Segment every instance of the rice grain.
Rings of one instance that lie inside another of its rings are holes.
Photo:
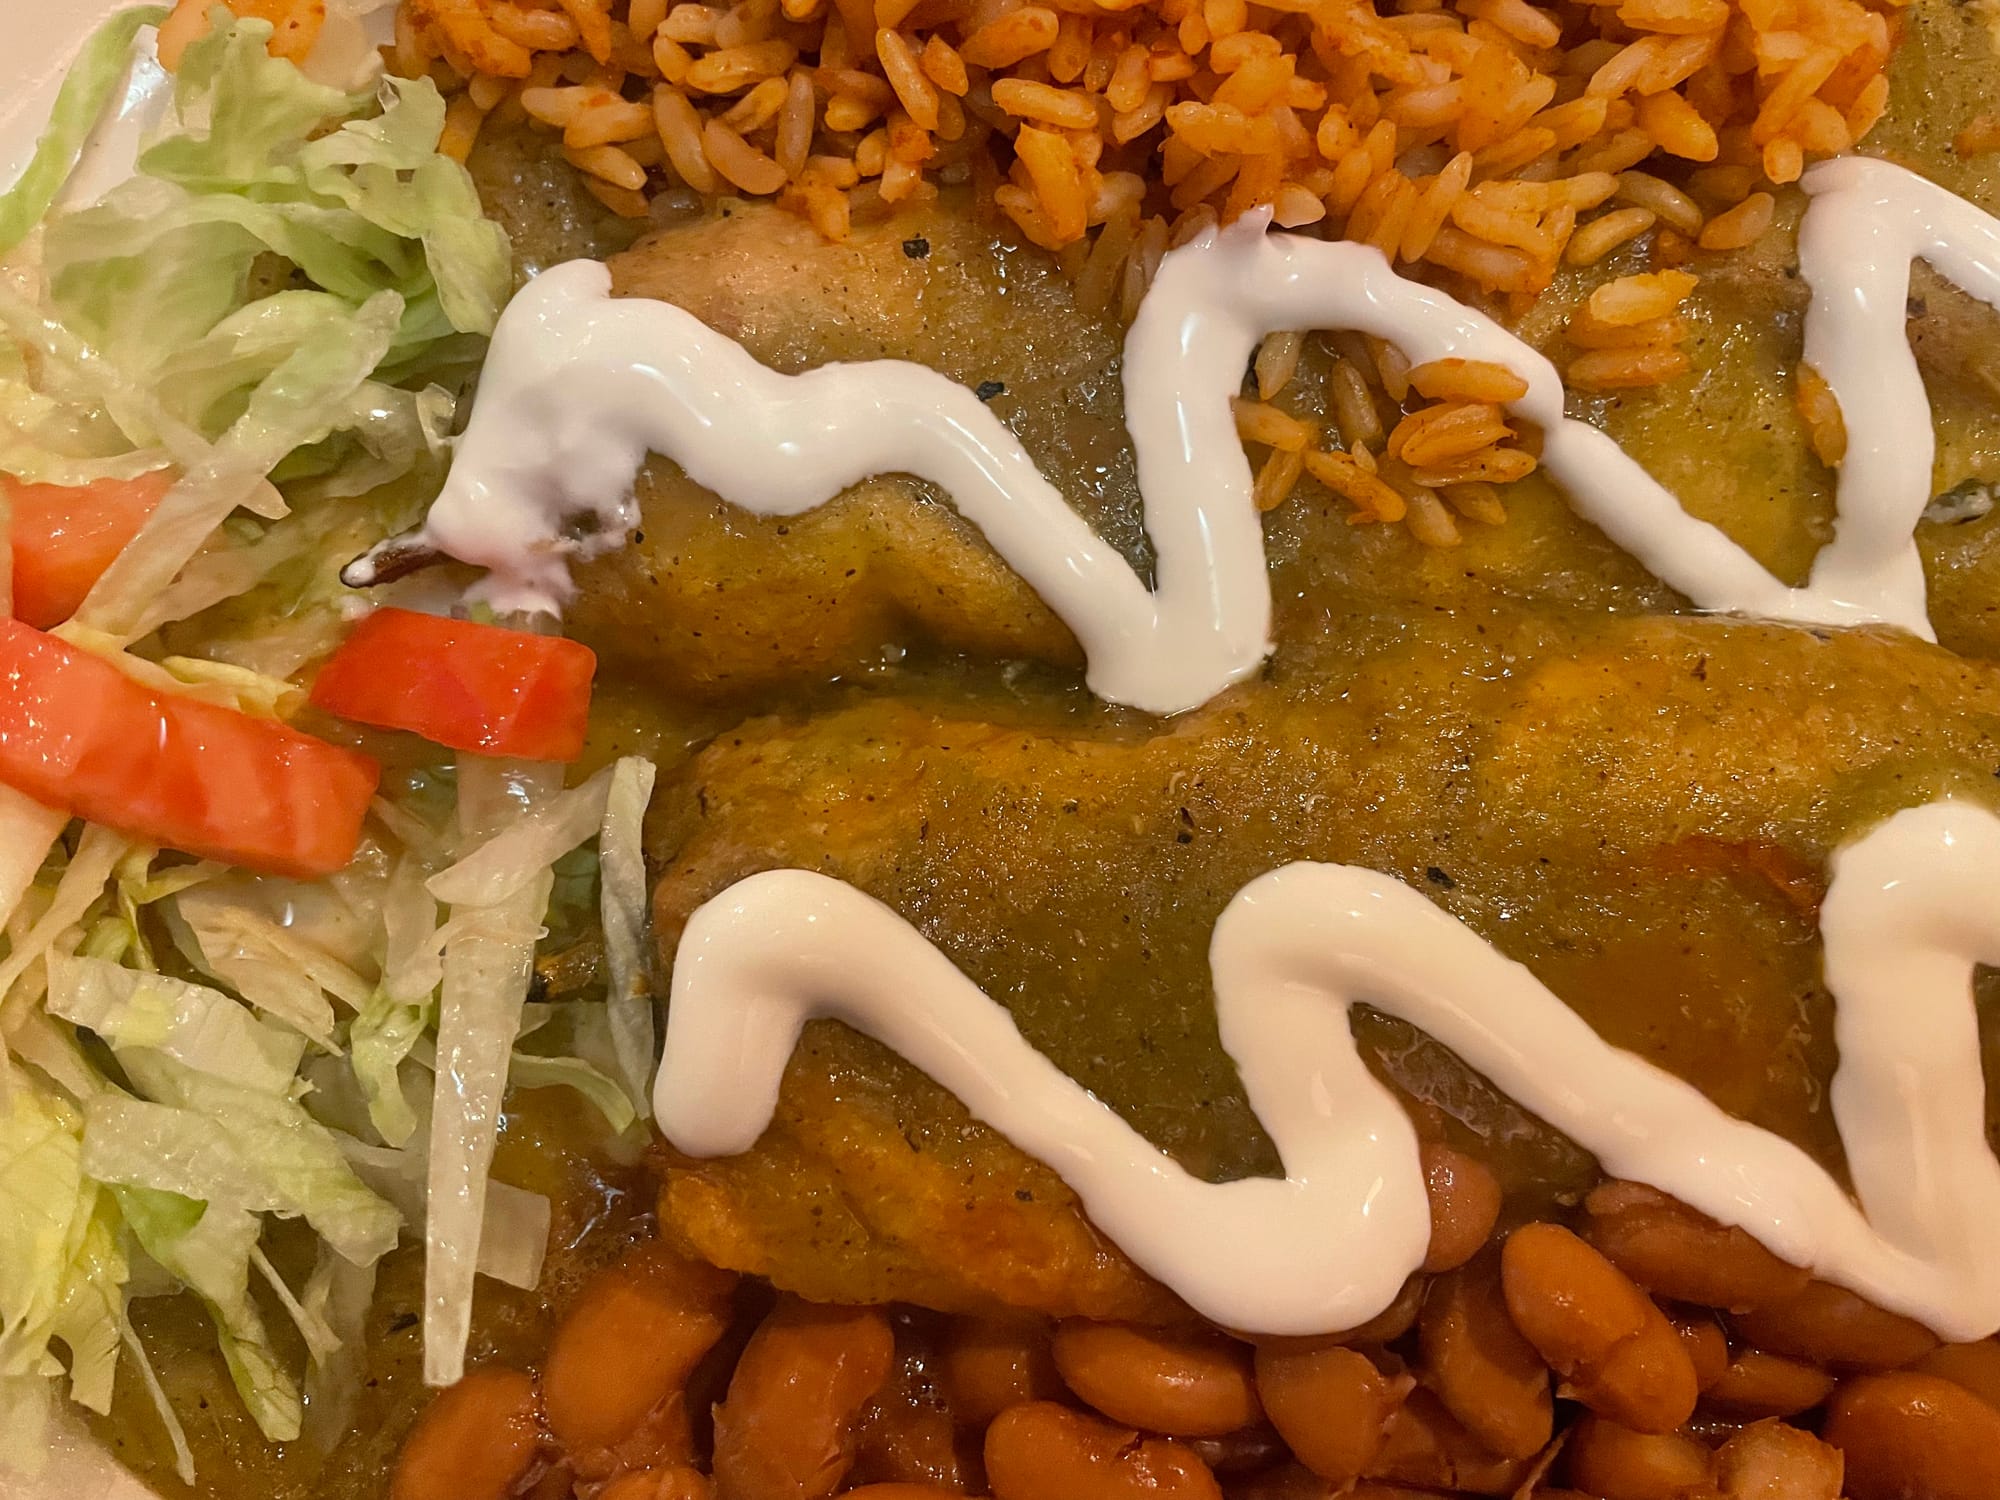
[[[1058,252],[1118,225],[1125,256],[1261,209],[1282,226],[1361,241],[1475,299],[1525,299],[1545,289],[1563,264],[1590,265],[1649,231],[1658,264],[1749,243],[1766,187],[1796,180],[1809,160],[1849,150],[1881,117],[1894,31],[1884,0],[1550,0],[1052,0],[737,0],[399,0],[392,57],[398,70],[437,77],[452,102],[446,145],[467,154],[487,118],[534,120],[576,153],[617,146],[645,175],[636,188],[627,162],[595,156],[607,188],[774,196],[824,229],[930,194],[939,179],[971,177],[1030,239]],[[1084,246],[1063,262],[1123,311],[1152,274],[1144,262],[1116,266]],[[178,0],[161,38],[169,52],[206,25],[203,0]],[[307,29],[324,0],[233,0]],[[823,170],[806,190],[807,163],[824,159],[878,185],[854,200]],[[1996,150],[2000,126],[1982,118],[1960,131],[1961,152]],[[650,104],[630,101],[631,82],[656,85]]]

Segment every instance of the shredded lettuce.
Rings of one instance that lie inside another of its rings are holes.
[[[123,643],[242,591],[324,539],[314,520],[281,529],[269,547],[217,544],[218,527],[235,512],[282,516],[270,478],[320,500],[373,490],[435,457],[453,406],[512,283],[505,233],[484,216],[466,170],[437,152],[445,105],[431,81],[386,80],[372,93],[332,89],[268,54],[270,23],[219,13],[210,34],[188,48],[176,78],[174,118],[139,158],[135,175],[92,204],[43,216],[124,63],[135,31],[160,11],[121,14],[88,45],[29,178],[0,200],[0,251],[42,219],[38,258],[1,285],[0,468],[26,478],[70,482],[173,465],[182,472],[164,503],[91,593],[82,619]]]
[[[281,1274],[260,1248],[252,1248],[252,1265],[284,1309],[305,1344],[311,1361],[318,1364],[339,1351],[342,1341],[316,1309],[308,1305],[295,1295]],[[345,1259],[334,1252],[334,1259]]]
[[[80,622],[128,641],[137,638],[153,601],[205,544],[210,534],[264,482],[265,476],[295,448],[323,439],[389,346],[403,304],[398,294],[384,290],[310,340],[302,343],[254,390],[244,411],[213,449],[176,481],[133,540],[94,583],[77,614]]]
[[[257,1213],[282,1210],[293,1200],[288,1185],[277,1185],[217,1120],[196,1111],[132,1098],[113,1089],[87,1102],[82,1166],[95,1180],[114,1185],[142,1186],[199,1201]]]
[[[256,1215],[141,1186],[124,1186],[113,1189],[126,1223],[140,1246],[205,1303],[216,1329],[219,1346],[241,1400],[266,1438],[288,1442],[299,1435],[303,1405],[298,1384],[277,1353],[250,1290],[250,1258],[262,1229]]]
[[[17,1076],[11,1080],[10,1099],[0,1110],[0,1381],[48,1374],[50,1339],[60,1340],[68,1349],[71,1398],[97,1412],[109,1411],[124,1317],[123,1287],[128,1268],[116,1230],[116,1218],[101,1189],[83,1170],[79,1115],[71,1106]]]
[[[167,6],[136,7],[115,15],[92,36],[69,68],[47,127],[27,168],[11,190],[0,194],[0,255],[14,248],[29,234],[49,209],[77,163],[94,126],[127,70],[134,39],[141,28],[158,25],[170,12]]]
[[[427,887],[433,897],[454,907],[490,908],[509,899],[598,832],[604,818],[612,776],[611,768],[604,769],[577,788],[561,792],[527,809],[444,871],[429,880]]]
[[[52,846],[68,824],[68,816],[36,802],[10,787],[0,785],[0,923],[4,923],[12,914],[34,880]]]
[[[484,1198],[480,1249],[476,1265],[477,1272],[514,1288],[531,1289],[539,1285],[550,1234],[552,1216],[551,1205],[546,1197],[498,1182],[489,1182]]]
[[[400,1216],[353,1175],[332,1135],[287,1094],[274,1094],[188,1068],[157,1051],[131,1049],[119,1052],[119,1062],[148,1102],[122,1101],[118,1107],[134,1124],[130,1138],[98,1128],[105,1099],[90,1102],[84,1150],[98,1179],[169,1187],[168,1176],[182,1172],[191,1183],[198,1166],[214,1174],[188,1195],[208,1201],[231,1201],[305,1219],[338,1253],[359,1264],[370,1263],[395,1246]],[[171,1149],[184,1144],[199,1155],[176,1156]],[[148,1150],[154,1139],[165,1149]]]
[[[78,1120],[64,1102],[36,1090],[17,1077],[12,1081],[11,1100],[0,1111],[0,1376],[39,1373],[47,1337],[61,1299],[73,1224],[90,1212],[93,1190],[83,1176]]]
[[[609,982],[605,1007],[620,1077],[640,1118],[650,1118],[656,1027],[644,950],[648,898],[643,850],[643,824],[657,774],[655,764],[640,757],[625,757],[614,764],[599,835],[600,909]]]
[[[72,1031],[41,1012],[33,1011],[23,1016],[8,1037],[15,1058],[31,1065],[72,1101],[81,1104],[106,1088],[107,1083],[83,1052]]]
[[[494,904],[474,909],[480,925],[451,940],[445,948],[428,1171],[425,1298],[425,1379],[435,1385],[453,1384],[463,1373],[489,1180],[508,1068],[554,875],[545,866]],[[460,833],[470,850],[496,839],[514,821],[557,798],[561,782],[559,767],[519,765],[468,757],[460,761],[458,778]]]
[[[581,1058],[550,1056],[516,1050],[511,1059],[510,1080],[514,1086],[524,1088],[564,1087],[577,1092],[597,1109],[614,1132],[621,1133],[633,1124],[637,1116],[633,1102],[619,1082]]]
[[[551,1203],[543,1195],[489,1178],[481,1207],[482,1235],[475,1265],[476,1273],[525,1291],[538,1286],[552,1219]],[[422,1227],[428,1220],[428,1148],[421,1136],[416,1144],[404,1149],[372,1146],[351,1138],[340,1141],[344,1152],[362,1180],[400,1210],[407,1225]]]
[[[305,1380],[302,1440],[316,1453],[329,1453],[350,1428],[361,1398],[365,1365],[364,1333],[377,1279],[375,1266],[359,1267],[322,1247],[302,1300],[305,1308],[329,1331],[336,1342],[330,1351],[313,1359]]]
[[[45,958],[69,928],[80,921],[91,905],[101,899],[106,882],[129,846],[122,837],[96,825],[88,825],[54,889],[47,906],[25,932],[10,942],[10,951],[0,963],[0,1020],[8,1015],[15,986],[36,962]]]
[[[207,450],[207,441],[174,418],[148,386],[123,374],[48,311],[38,282],[30,289],[19,274],[0,275],[0,325],[10,337],[0,346],[8,355],[0,405],[19,411],[25,419],[13,428],[6,449],[8,471],[23,479],[56,482],[145,472],[171,464],[195,463]]]
[[[273,252],[298,267],[320,292],[356,308],[381,291],[396,293],[401,307],[395,345],[405,373],[442,340],[490,333],[512,279],[505,234],[483,215],[468,173],[436,151],[446,109],[431,81],[385,80],[379,95],[349,94],[320,85],[267,52],[270,24],[249,19],[226,21],[188,49],[176,79],[180,127],[141,154],[136,177],[90,208],[51,221],[45,251],[56,306],[77,333],[135,372],[196,345],[243,303],[243,287],[258,256]],[[137,336],[125,320],[138,312],[163,320],[159,335]]]
[[[245,902],[237,889],[218,884],[198,888],[174,900],[174,912],[192,940],[184,955],[206,974],[234,990],[240,997],[331,1051],[338,1048],[333,1007],[329,995],[356,1012],[369,1002],[374,986],[345,963],[301,934],[296,925],[281,924]]]
[[[428,1003],[402,1004],[385,992],[373,996],[350,1025],[348,1045],[351,1067],[365,1099],[371,1125],[390,1146],[403,1146],[415,1133],[420,1122],[404,1088],[401,1066],[432,1023],[432,1008]]]
[[[260,877],[140,846],[0,790],[0,1462],[34,1460],[52,1387],[102,1411],[129,1354],[191,1480],[187,1438],[128,1317],[131,1296],[189,1292],[204,1305],[242,1404],[268,1438],[330,1448],[353,1418],[377,1263],[405,1234],[425,1242],[426,1375],[446,1382],[463,1368],[475,1275],[531,1290],[540,1278],[552,1220],[548,1199],[491,1177],[506,1090],[570,1087],[622,1133],[644,1108],[655,1033],[642,951],[646,884],[639,837],[654,771],[629,759],[566,791],[560,768],[468,760],[387,785],[362,850],[348,870],[312,883]],[[269,23],[217,12],[176,75],[174,109],[125,182],[86,206],[52,208],[153,7],[119,15],[85,48],[27,177],[0,198],[0,471],[32,482],[77,483],[171,469],[168,494],[61,633],[144,683],[272,718],[298,711],[298,674],[336,641],[352,606],[338,566],[420,515],[442,471],[457,407],[512,282],[511,252],[462,167],[437,153],[446,105],[427,78],[350,90],[268,56]],[[536,950],[569,945],[603,916],[610,992],[527,1009]],[[313,1233],[310,1277],[285,1241],[263,1239],[272,1218],[299,1220]],[[266,1325],[275,1298],[306,1349]]]
[[[71,1399],[100,1415],[110,1412],[119,1352],[126,1319],[123,1286],[127,1278],[127,1263],[119,1232],[120,1220],[110,1195],[92,1188],[90,1212],[71,1256],[61,1303],[51,1324],[50,1335],[68,1349]]]
[[[402,1005],[413,1005],[433,995],[442,980],[442,949],[436,939],[439,907],[427,887],[424,862],[417,855],[406,855],[393,870],[383,901],[384,939],[382,990],[389,1000]],[[415,835],[428,838],[429,830],[419,828]]]
[[[191,1487],[197,1478],[193,1457],[183,1424],[171,1404],[149,1357],[144,1344],[128,1320],[123,1332],[123,1345],[137,1367],[149,1400],[167,1435],[175,1456],[175,1473],[183,1484]]]
[[[187,1066],[264,1092],[283,1093],[294,1079],[306,1047],[304,1036],[266,1021],[217,990],[91,957],[51,958],[47,1007],[50,1013],[92,1031],[115,1048],[142,1047],[156,1050]]]

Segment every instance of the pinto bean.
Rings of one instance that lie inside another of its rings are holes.
[[[685,1260],[654,1243],[635,1249],[588,1282],[556,1332],[544,1370],[544,1409],[551,1433],[572,1452],[612,1446],[634,1434],[657,1405],[682,1391],[693,1368],[727,1328],[735,1276],[706,1265]]]
[[[934,1361],[932,1341],[928,1328],[905,1322],[897,1331],[898,1357],[889,1377],[856,1418],[851,1432],[854,1461],[848,1477],[855,1487],[893,1483],[941,1486],[955,1493],[962,1492],[974,1448],[967,1433],[961,1431],[936,1384],[931,1367]]]
[[[1990,1338],[1975,1343],[1943,1345],[1912,1366],[1913,1370],[1954,1381],[2000,1410],[2000,1342]]]
[[[1429,1201],[1431,1236],[1422,1269],[1433,1274],[1455,1269],[1473,1258],[1491,1236],[1502,1206],[1503,1194],[1498,1177],[1478,1159],[1438,1142],[1425,1142],[1420,1149]]]
[[[894,1338],[887,1318],[879,1309],[828,1307],[786,1297],[772,1310],[744,1348],[723,1402],[715,1410],[714,1476],[719,1500],[819,1500],[836,1492],[852,1461],[853,1419],[888,1377],[894,1357]]]
[[[1841,1385],[1830,1403],[1821,1436],[1844,1455],[1847,1491],[1852,1500],[1990,1500],[2000,1493],[2000,1413],[1959,1385],[1938,1376],[1907,1372],[1855,1376]]]
[[[1501,1285],[1498,1259],[1490,1254],[1435,1280],[1419,1321],[1420,1377],[1443,1404],[1484,1446],[1503,1458],[1524,1459],[1538,1452],[1552,1436],[1553,1408],[1548,1367],[1510,1316]]]
[[[1668,1315],[1695,1369],[1698,1388],[1704,1392],[1729,1368],[1731,1357],[1726,1336],[1716,1319],[1706,1312],[1686,1312]]]
[[[665,1467],[628,1471],[614,1478],[596,1493],[595,1500],[711,1500],[713,1492],[709,1478],[689,1465],[673,1464]]]
[[[1428,1389],[1415,1389],[1388,1422],[1383,1447],[1369,1467],[1367,1478],[1414,1486],[1483,1495],[1512,1495],[1524,1482],[1532,1469],[1529,1461],[1504,1458],[1489,1451]],[[1365,1483],[1353,1493],[1359,1495],[1369,1491]]]
[[[1810,1274],[1775,1257],[1744,1230],[1720,1225],[1648,1185],[1614,1180],[1598,1186],[1585,1200],[1587,1237],[1596,1248],[1648,1292],[1662,1297],[1730,1311],[1744,1311],[1794,1296],[1806,1286]]]
[[[532,1464],[539,1437],[536,1418],[537,1396],[534,1380],[522,1371],[498,1367],[474,1369],[433,1399],[415,1424],[400,1453],[390,1484],[390,1500],[502,1500]]]
[[[852,1445],[854,1460],[850,1477],[868,1484],[896,1483],[937,1485],[962,1491],[968,1457],[975,1449],[969,1434],[960,1431],[942,1405],[906,1405],[892,1411],[883,1410],[878,1401],[856,1420]]]
[[[567,1462],[560,1460],[529,1470],[535,1476],[524,1484],[518,1479],[508,1492],[513,1500],[574,1500],[579,1484],[579,1476]]]
[[[1726,1441],[1714,1454],[1715,1482],[1726,1500],[1841,1500],[1844,1463],[1839,1451],[1801,1429],[1772,1420],[1754,1423]]]
[[[1140,1429],[1178,1437],[1218,1437],[1261,1420],[1248,1346],[1218,1334],[1137,1328],[1127,1325],[1073,1319],[1058,1326],[1051,1346],[1056,1367],[1072,1391],[1089,1405],[1113,1420]]]
[[[1853,1292],[1816,1280],[1794,1297],[1734,1318],[1734,1327],[1741,1336],[1758,1347],[1810,1363],[1854,1370],[1888,1370],[1912,1364],[1938,1347],[1939,1340],[1921,1324],[1878,1308]]]
[[[1034,1401],[1056,1400],[1066,1393],[1051,1352],[1048,1326],[1030,1319],[968,1317],[953,1321],[943,1345],[942,1383],[956,1420],[981,1429],[1007,1407]]]
[[[1349,1347],[1329,1345],[1319,1348],[1260,1347],[1255,1359],[1256,1378],[1264,1409],[1293,1453],[1309,1468],[1327,1480],[1345,1484],[1361,1476],[1383,1448],[1388,1422],[1415,1384],[1408,1376],[1386,1376],[1365,1356]]]
[[[1172,1439],[1140,1439],[1135,1431],[1054,1403],[1034,1402],[1011,1408],[995,1419],[986,1433],[985,1458],[990,1488],[997,1500],[1193,1500],[1221,1500],[1221,1490],[1210,1470],[1187,1445]]]
[[[1835,1378],[1818,1367],[1757,1350],[1745,1350],[1735,1357],[1721,1376],[1704,1389],[1702,1400],[1719,1414],[1741,1420],[1792,1416],[1821,1404],[1834,1391]]]
[[[1259,1425],[1219,1438],[1188,1440],[1188,1445],[1219,1478],[1259,1472],[1286,1461],[1289,1456],[1288,1446],[1272,1426]]]
[[[1415,1325],[1429,1291],[1429,1278],[1417,1273],[1408,1278],[1391,1303],[1373,1318],[1362,1324],[1338,1334],[1328,1336],[1332,1341],[1350,1345],[1371,1345],[1386,1344],[1399,1338]]]
[[[1329,1500],[1338,1493],[1345,1500],[1361,1493],[1336,1486],[1297,1462],[1285,1462],[1233,1483],[1227,1491],[1228,1500]]]
[[[1250,1335],[1259,1348],[1320,1348],[1335,1344],[1349,1346],[1379,1346],[1394,1342],[1415,1327],[1433,1278],[1417,1272],[1407,1278],[1389,1305],[1374,1317],[1347,1330],[1307,1336]]]
[[[1654,1302],[1605,1257],[1565,1227],[1538,1222],[1512,1232],[1502,1250],[1501,1265],[1507,1308],[1527,1341],[1565,1379],[1576,1398],[1601,1415],[1643,1432],[1668,1432],[1684,1424],[1692,1414],[1698,1393],[1694,1364],[1678,1335]]]
[[[1680,1500],[1711,1480],[1713,1460],[1708,1450],[1698,1441],[1679,1433],[1646,1434],[1594,1415],[1585,1415],[1570,1429],[1563,1453],[1570,1485],[1602,1500]]]
[[[1418,1489],[1395,1483],[1363,1481],[1351,1487],[1334,1485],[1301,1465],[1290,1464],[1260,1473],[1227,1489],[1228,1500],[1442,1500],[1437,1492],[1428,1488]],[[1534,1500],[1563,1500],[1547,1490],[1536,1490]]]

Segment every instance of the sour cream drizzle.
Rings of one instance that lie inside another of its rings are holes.
[[[568,559],[618,546],[637,520],[630,481],[649,450],[663,453],[725,499],[761,515],[797,515],[871,475],[903,471],[936,482],[1080,639],[1099,696],[1165,714],[1197,706],[1255,669],[1269,649],[1270,596],[1251,478],[1228,405],[1256,343],[1271,330],[1325,327],[1358,330],[1395,343],[1414,363],[1453,356],[1507,364],[1529,383],[1511,411],[1544,431],[1543,466],[1579,513],[1701,608],[1821,624],[1888,623],[1930,637],[1913,528],[1927,500],[1932,443],[1924,392],[1902,330],[1910,259],[1920,255],[1975,296],[2000,303],[2000,223],[1914,174],[1880,161],[1849,157],[1812,169],[1800,267],[1813,290],[1805,346],[1845,411],[1850,445],[1840,481],[1838,530],[1802,588],[1787,587],[1716,527],[1697,519],[1600,430],[1563,415],[1564,391],[1553,365],[1481,313],[1395,273],[1374,249],[1269,232],[1255,216],[1168,254],[1128,336],[1123,364],[1126,412],[1158,575],[1152,590],[1078,517],[1001,422],[969,390],[922,366],[888,359],[781,376],[683,310],[659,301],[611,298],[609,272],[595,262],[569,262],[542,274],[507,309],[493,343],[472,417],[424,540],[491,573],[483,592],[497,608],[557,611],[570,594]]]
[[[1608,1173],[1649,1183],[1756,1237],[1780,1256],[1959,1340],[2000,1330],[2000,1167],[1986,1146],[1972,966],[2000,962],[2000,818],[1951,801],[1899,814],[1837,856],[1821,926],[1842,1062],[1830,1094],[1852,1167],[1854,1198],[1793,1145],[1721,1112],[1691,1086],[1609,1046],[1525,969],[1398,881],[1358,868],[1295,863],[1247,885],[1218,921],[1210,948],[1220,1031],[1287,1175],[1212,1186],[1192,1178],[1024,1041],[1008,1016],[899,916],[849,886],[800,870],[746,879],[695,913],[681,942],[655,1105],[663,1133],[694,1156],[746,1151],[769,1122],[801,1026],[813,1016],[835,1016],[895,1048],[1076,1189],[1094,1223],[1146,1269],[1215,1321],[1250,1332],[1305,1333],[1352,1327],[1383,1309],[1422,1258],[1430,1226],[1412,1126],[1356,1055],[1347,1010],[1362,1000],[1422,1027],[1523,1105],[1594,1152]],[[1894,625],[1930,637],[1913,529],[1926,502],[1933,444],[1923,386],[1903,333],[1910,260],[1922,257],[1972,295],[2000,307],[2000,223],[1903,169],[1857,157],[1809,172],[1799,266],[1811,289],[1804,354],[1833,388],[1848,427],[1835,533],[1802,588],[1787,587],[1717,528],[1695,518],[1606,435],[1564,415],[1564,390],[1550,362],[1477,311],[1396,274],[1373,249],[1270,233],[1255,217],[1169,254],[1126,340],[1125,403],[1158,581],[1149,587],[1075,513],[977,396],[921,365],[885,360],[782,376],[669,303],[611,298],[608,270],[580,261],[549,270],[512,302],[496,333],[472,419],[423,540],[490,573],[483,592],[500,609],[557,610],[571,592],[568,560],[619,545],[636,521],[631,478],[653,450],[732,503],[764,515],[799,514],[873,475],[903,471],[936,483],[1079,638],[1100,697],[1164,714],[1195,707],[1254,670],[1269,651],[1270,596],[1251,476],[1228,406],[1256,343],[1271,330],[1336,327],[1390,340],[1414,363],[1455,356],[1511,366],[1529,385],[1511,411],[1543,430],[1542,464],[1576,511],[1699,607],[1799,622]]]
[[[1836,537],[1817,555],[1806,592],[1932,639],[1924,607],[1925,585],[1913,530],[1930,499],[1935,440],[1925,388],[1906,334],[1911,262],[1921,258],[1970,296],[2000,307],[2000,222],[1921,176],[1879,160],[1850,156],[1815,165],[1803,184],[1814,197],[1799,233],[1799,267],[1813,294],[1805,320],[1804,355],[1831,387],[1842,411],[1849,444],[1838,474]]]
[[[1796,1146],[1720,1111],[1690,1085],[1605,1042],[1537,979],[1413,889],[1364,868],[1298,862],[1258,878],[1237,894],[1214,928],[1210,954],[1220,1034],[1286,1174],[1217,1185],[1195,1179],[1027,1043],[1008,1015],[899,915],[846,884],[802,870],[771,871],[737,883],[694,913],[678,949],[655,1111],[662,1132],[680,1150],[703,1158],[748,1151],[773,1116],[783,1072],[806,1020],[832,1016],[887,1044],[960,1098],[975,1116],[1056,1171],[1079,1195],[1092,1222],[1136,1262],[1216,1323],[1250,1333],[1300,1334],[1352,1328],[1385,1308],[1423,1257],[1430,1224],[1415,1135],[1402,1108],[1359,1059],[1348,1009],[1364,1002],[1424,1029],[1523,1106],[1595,1153],[1608,1174],[1648,1183],[1757,1238],[1778,1255],[1959,1341],[2000,1330],[2000,1167],[1986,1145],[1972,966],[2000,960],[2000,817],[1948,800],[1900,813],[1836,854],[1821,923],[1841,1061],[1830,1092],[1859,1204]]]

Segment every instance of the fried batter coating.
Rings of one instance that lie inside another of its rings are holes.
[[[1219,1180],[1276,1167],[1216,1036],[1205,948],[1214,919],[1241,884],[1290,859],[1343,860],[1398,874],[1532,969],[1607,1038],[1693,1081],[1722,1107],[1789,1137],[1838,1170],[1841,1152],[1823,1098],[1834,1060],[1830,1001],[1820,982],[1815,907],[1829,849],[1878,816],[1949,789],[1991,800],[2000,671],[1900,637],[1670,618],[1550,621],[1519,610],[1467,620],[1409,612],[1144,737],[1121,727],[1056,733],[967,721],[908,702],[877,702],[802,723],[759,722],[722,738],[661,795],[651,845],[664,870],[654,908],[665,963],[689,912],[739,878],[770,867],[807,867],[856,884],[906,915],[1015,1016],[1031,1041],[1194,1171]],[[834,1300],[908,1299],[961,1309],[987,1300],[1104,1318],[1150,1287],[1090,1238],[1067,1194],[910,1067],[844,1029],[824,1025],[792,1065],[777,1124],[757,1151],[728,1161],[667,1163],[664,1231],[704,1256]],[[1410,1028],[1364,1012],[1357,1034],[1429,1132],[1470,1143],[1513,1193],[1543,1199],[1588,1184],[1590,1163]]]
[[[667,690],[736,702],[776,688],[858,676],[907,658],[1023,659],[1074,670],[1082,661],[1072,635],[935,490],[901,475],[870,480],[805,516],[765,519],[726,504],[658,458],[639,479],[641,523],[630,545],[581,567],[569,629],[616,666],[646,673]],[[910,358],[980,391],[1074,507],[1144,575],[1151,567],[1119,385],[1122,330],[1076,310],[1069,285],[1040,253],[1007,248],[961,197],[951,196],[833,247],[786,213],[764,207],[656,236],[611,260],[617,290],[679,303],[777,369],[793,372],[837,360]],[[1349,525],[1352,507],[1309,481],[1266,524],[1280,646],[1324,630],[1327,612],[1380,601],[1460,602],[1517,594],[1597,608],[1671,608],[1675,596],[1569,511],[1544,482],[1513,487],[1509,526],[1481,529],[1450,555],[1413,546],[1402,530]],[[1291,396],[1302,411],[1324,412],[1328,351],[1318,348],[1302,364]]]
[[[936,490],[901,475],[872,479],[805,516],[766,519],[725,504],[664,459],[651,460],[639,483],[641,525],[630,546],[581,567],[571,628],[614,664],[700,699],[753,704],[758,694],[960,655],[979,661],[1029,660],[1073,672],[1082,662],[1073,637]],[[611,260],[619,291],[677,301],[778,369],[797,371],[835,360],[910,358],[981,390],[1064,495],[1144,574],[1150,563],[1119,386],[1120,330],[1075,309],[1068,284],[1038,252],[1007,249],[962,200],[950,197],[832,246],[790,215],[765,207],[657,235]],[[1781,577],[1802,579],[1832,523],[1832,473],[1812,455],[1794,397],[1804,299],[1789,232],[1705,266],[1693,308],[1695,373],[1655,392],[1590,399],[1588,409],[1699,516],[1717,523]],[[1504,489],[1505,524],[1464,526],[1459,548],[1417,547],[1402,528],[1352,524],[1353,508],[1307,478],[1265,522],[1280,655],[1349,616],[1409,603],[1465,609],[1524,599],[1555,609],[1673,612],[1686,604],[1583,521],[1539,475]],[[1940,488],[2000,471],[1999,372],[1990,355],[2000,316],[1919,269],[1910,334],[1938,410]],[[2000,656],[2000,622],[1986,604],[2000,578],[1985,513],[1975,506],[1970,522],[1919,526],[1940,639],[1966,653]],[[1559,358],[1563,310],[1607,272],[1593,267],[1553,289],[1519,331]],[[1302,417],[1325,420],[1330,351],[1312,340],[1284,399]]]

